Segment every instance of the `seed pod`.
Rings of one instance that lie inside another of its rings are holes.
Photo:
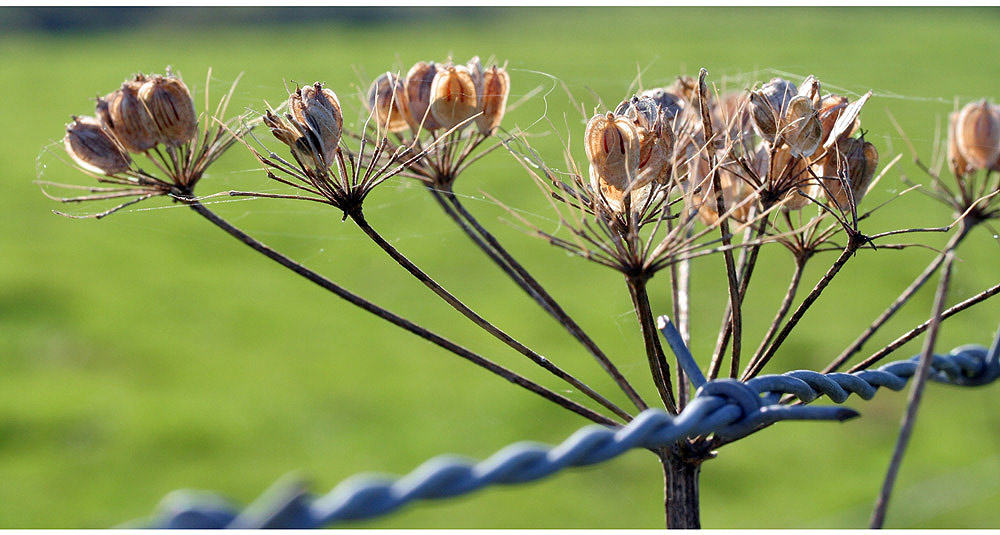
[[[407,97],[412,124],[430,131],[440,128],[439,124],[435,121],[429,110],[431,99],[431,90],[435,76],[439,69],[435,62],[428,63],[421,61],[414,65],[407,74],[405,84]]]
[[[680,114],[685,106],[685,102],[681,97],[662,88],[658,88],[645,91],[639,97],[650,97],[656,102],[660,109],[668,126],[672,126],[676,116]]]
[[[811,156],[815,153],[822,140],[823,129],[810,100],[803,96],[797,96],[789,101],[781,132],[781,136],[791,149],[792,156],[803,158]]]
[[[782,197],[783,207],[786,211],[793,210],[798,210],[810,203],[809,198],[799,194],[800,191],[814,198],[822,191],[821,187],[810,178],[808,162],[803,158],[794,156],[790,147],[786,145],[777,150],[774,155],[774,161],[771,166],[774,172],[779,178],[773,182],[787,185],[782,189],[787,189],[787,193]]]
[[[645,185],[636,183],[638,172],[640,153],[638,135],[632,121],[624,117],[616,117],[612,112],[605,115],[595,115],[588,123],[585,133],[585,147],[590,166],[591,184],[595,192],[601,193],[613,210],[622,212],[624,194]]]
[[[484,78],[484,71],[480,60],[478,56],[475,56],[471,59],[470,59],[466,66],[475,86],[477,98],[481,98],[483,94]]]
[[[776,114],[768,99],[764,95],[757,91],[752,91],[749,95],[749,109],[751,121],[754,128],[761,137],[769,143],[774,143],[778,123]]]
[[[478,106],[476,85],[472,75],[466,66],[448,66],[440,69],[435,76],[431,91],[431,113],[436,121],[444,128],[449,129],[468,119],[477,113]]]
[[[97,102],[97,116],[102,125],[130,152],[141,153],[155,146],[157,142],[157,128],[147,109],[138,96],[138,92],[142,85],[142,81],[137,80],[124,83],[120,88]]]
[[[818,109],[821,103],[821,97],[820,92],[821,88],[820,83],[813,75],[809,75],[802,83],[799,87],[798,91],[798,95],[808,98],[814,107]]]
[[[478,111],[483,113],[476,120],[480,133],[491,135],[498,128],[505,113],[506,104],[510,89],[510,78],[505,68],[499,68],[494,65],[484,73],[483,90],[478,97]]]
[[[342,134],[343,122],[342,110],[336,95],[332,90],[324,88],[321,83],[317,82],[313,85],[298,89],[289,96],[289,109],[294,120],[300,125],[299,130],[306,130],[327,165],[333,163],[335,154]]]
[[[878,154],[874,145],[861,138],[850,138],[843,141],[836,146],[836,150],[831,152],[825,159],[820,171],[822,175],[828,198],[834,201],[841,210],[847,210],[850,204],[844,180],[850,188],[856,205],[860,204],[861,200],[866,194],[878,164]]]
[[[131,160],[128,154],[120,146],[102,127],[99,121],[92,117],[74,117],[72,123],[68,125],[64,141],[66,151],[80,166],[92,172],[110,175],[125,172],[130,168]]]
[[[406,88],[398,76],[390,72],[386,72],[377,78],[373,83],[368,94],[368,106],[374,113],[379,128],[388,130],[390,132],[399,132],[409,127],[415,131],[415,126],[411,128],[410,121],[412,121],[409,109]]]
[[[673,133],[666,121],[663,113],[659,106],[653,98],[648,96],[635,96],[619,104],[614,113],[615,117],[623,117],[632,121],[637,133],[640,150],[637,180],[645,184],[651,180],[665,182],[666,176],[669,171],[673,139]]]
[[[179,146],[193,139],[197,133],[197,116],[192,98],[188,89],[181,79],[171,75],[165,76],[154,75],[145,81],[138,91],[138,96],[147,109],[157,130],[158,141],[168,145]]]
[[[281,117],[274,114],[269,110],[267,110],[263,119],[264,124],[268,127],[273,135],[281,142],[293,148],[296,143],[302,136],[302,135],[295,126]]]
[[[995,164],[1000,156],[1000,109],[983,100],[968,104],[960,111],[956,120],[955,133],[959,150],[964,158],[973,169],[986,169]]]
[[[951,170],[956,177],[963,177],[972,170],[962,153],[959,149],[956,132],[956,126],[959,113],[955,111],[949,115],[948,143],[947,155]]]
[[[817,114],[822,124],[823,132],[822,138],[824,141],[828,139],[835,123],[848,105],[848,100],[846,97],[831,94],[822,99],[817,109]],[[852,135],[857,127],[857,120],[855,123],[842,134],[840,139],[846,139]]]
[[[795,84],[779,77],[774,77],[768,83],[763,85],[759,91],[760,95],[768,100],[777,117],[783,117],[786,112],[786,105],[798,94],[798,90]]]
[[[857,100],[849,104],[840,111],[828,135],[823,142],[823,148],[829,148],[840,140],[845,139],[858,127],[860,113],[863,106],[872,95],[872,91],[869,91]]]

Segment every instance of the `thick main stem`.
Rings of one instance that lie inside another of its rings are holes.
[[[564,370],[515,339],[478,314],[449,292],[390,244],[369,224],[360,209],[347,214],[367,236],[403,268],[452,307],[485,331],[554,375],[558,377],[610,410],[627,422],[631,420],[631,415]]]
[[[586,333],[562,308],[541,284],[537,282],[523,266],[513,258],[491,233],[486,230],[464,207],[452,191],[431,189],[432,193],[445,211],[475,243],[482,250],[515,282],[590,352],[602,367],[640,411],[649,407],[628,381],[604,353]]]
[[[666,528],[671,529],[701,529],[700,512],[699,481],[701,462],[688,462],[669,449],[658,452],[664,475],[664,501]]]
[[[948,253],[955,250],[968,234],[975,224],[964,219],[960,223],[959,231],[950,239],[945,248],[905,290],[898,296],[895,301],[878,316],[862,334],[824,369],[821,373],[828,373],[836,371],[851,357],[861,350],[863,346],[875,333],[887,321],[916,293],[941,265]]]
[[[666,360],[649,302],[646,286],[646,275],[636,275],[626,277],[627,284],[635,309],[642,333],[648,361],[655,385],[666,409],[673,414],[678,413],[671,383],[671,374],[669,365]]]
[[[558,394],[451,341],[373,303],[345,289],[319,274],[294,261],[250,236],[220,217],[196,200],[184,200],[194,211],[241,242],[286,268],[351,303],[385,320],[506,379],[596,423],[618,427],[618,423],[588,408]]]

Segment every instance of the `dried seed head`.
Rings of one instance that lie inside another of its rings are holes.
[[[171,75],[164,76],[154,75],[145,81],[138,91],[138,96],[148,111],[156,128],[158,141],[167,145],[179,146],[193,139],[197,133],[197,116],[192,98],[188,89],[181,79]]]
[[[441,128],[435,120],[429,110],[431,99],[431,90],[435,76],[439,69],[433,61],[429,63],[421,61],[414,65],[407,74],[405,82],[407,99],[412,123],[429,131]]]
[[[68,125],[64,141],[65,149],[74,160],[82,167],[92,172],[110,175],[125,172],[130,168],[131,160],[129,156],[103,128],[98,120],[92,117],[73,117],[74,121]]]
[[[806,96],[796,96],[787,103],[787,109],[782,125],[781,136],[791,149],[791,154],[796,157],[805,158],[814,155],[822,140],[822,124],[818,118],[811,101]]]
[[[483,114],[475,120],[480,132],[491,136],[499,126],[505,112],[506,104],[510,89],[510,79],[507,71],[494,65],[484,73],[482,92],[478,94],[478,111]]]
[[[984,98],[983,100],[968,104],[959,112],[955,126],[955,133],[958,149],[964,158],[973,169],[986,169],[996,164],[1000,154],[1000,108],[990,105]]]
[[[681,97],[663,88],[656,88],[641,93],[639,97],[649,97],[653,99],[659,107],[668,126],[672,125],[676,116],[682,112],[685,106],[685,100]]]
[[[644,184],[652,180],[660,182],[665,182],[670,169],[671,152],[673,147],[673,134],[660,107],[652,97],[646,96],[634,96],[630,99],[621,102],[614,112],[613,116],[626,118],[631,121],[637,133],[640,150],[638,167],[639,173],[636,179]]]
[[[751,122],[754,128],[761,137],[769,143],[774,143],[778,127],[777,116],[774,109],[765,95],[758,91],[753,91],[749,93],[749,110]]]
[[[839,177],[845,178],[854,198],[855,204],[859,204],[866,193],[871,182],[878,164],[878,154],[874,145],[861,138],[849,138],[837,144],[836,150],[831,152],[823,161],[820,170],[826,189],[827,197],[835,202],[841,210],[847,210],[849,206],[849,197],[844,183]]]
[[[947,155],[950,166],[953,173],[956,177],[963,177],[972,170],[959,148],[957,139],[956,130],[957,120],[960,113],[954,112],[949,115],[948,144]]]
[[[406,89],[401,79],[395,74],[387,72],[380,76],[373,82],[368,94],[368,106],[374,113],[379,128],[388,130],[390,132],[399,132],[410,127],[412,119],[410,114]],[[415,124],[412,130],[416,131]]]
[[[812,104],[814,108],[819,109],[822,99],[820,93],[821,88],[820,83],[813,75],[809,75],[798,88],[798,95],[808,98]]]
[[[343,122],[343,117],[338,98],[332,90],[324,88],[321,83],[317,82],[313,85],[298,89],[289,96],[289,110],[295,121],[299,125],[298,129],[311,140],[327,165],[332,163],[342,134]]]
[[[758,92],[762,96],[767,99],[776,116],[781,117],[785,116],[787,104],[798,94],[798,90],[795,84],[779,77],[774,77],[766,84],[764,84]]]
[[[828,139],[838,118],[839,118],[848,104],[848,100],[846,97],[831,94],[823,98],[818,107],[818,116],[822,124],[823,132],[822,138],[824,142]],[[856,130],[858,121],[856,119],[853,125],[841,134],[840,140],[849,138]]]
[[[98,118],[103,126],[129,151],[139,153],[146,151],[157,144],[157,128],[146,107],[139,98],[138,93],[144,81],[137,80],[125,82],[120,89],[113,92],[102,99],[98,99],[96,109]]]
[[[605,115],[595,115],[588,123],[585,133],[585,147],[590,166],[591,183],[595,192],[600,192],[614,211],[622,211],[624,207],[623,199],[626,193],[639,188],[646,184],[635,183],[638,172],[640,151],[638,135],[632,121],[627,118],[609,113]]]
[[[467,67],[450,65],[441,68],[436,75],[432,86],[430,110],[435,120],[444,128],[449,129],[468,119],[477,113],[478,106],[476,82]]]

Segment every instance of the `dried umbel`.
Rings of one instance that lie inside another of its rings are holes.
[[[955,119],[952,137],[957,146],[957,150],[967,164],[966,169],[969,171],[994,167],[1000,157],[1000,107],[990,105],[984,98],[983,100],[968,104],[960,111]]]
[[[367,102],[369,109],[373,111],[379,128],[395,133],[411,128],[411,114],[409,109],[406,88],[402,80],[395,74],[386,72],[375,80],[369,90]]]
[[[477,95],[477,80],[481,83],[481,79],[474,78],[473,73],[465,66],[446,65],[442,67],[437,73],[432,84],[430,110],[436,122],[446,129],[450,129],[474,116],[479,111]]]
[[[827,197],[835,202],[840,209],[846,211],[850,206],[850,199],[845,184],[849,187],[855,206],[860,203],[871,184],[879,159],[877,150],[874,145],[866,141],[862,138],[846,139],[836,145],[836,150],[827,155],[820,167],[820,173],[823,179]]]
[[[640,158],[640,139],[632,120],[609,112],[605,115],[595,115],[588,123],[584,137],[586,153],[590,164],[590,176],[592,188],[601,194],[613,210],[621,212],[624,207],[625,195],[645,185],[637,182]]]
[[[758,90],[751,92],[749,100],[750,116],[753,124],[759,135],[770,143],[775,143],[775,138],[781,128],[790,101],[797,96],[798,90],[793,83],[781,78],[774,78]]]
[[[158,141],[158,129],[146,106],[139,97],[139,91],[145,81],[144,76],[140,75],[133,80],[125,82],[121,88],[98,100],[96,108],[97,116],[103,126],[130,152],[141,153],[155,146]]]
[[[297,128],[303,135],[315,153],[322,156],[322,160],[328,167],[334,160],[334,156],[341,138],[343,127],[343,115],[339,101],[335,93],[331,90],[323,87],[321,83],[317,82],[313,85],[300,88],[290,95],[288,108]]]
[[[431,92],[434,80],[439,68],[433,61],[429,63],[421,61],[414,65],[407,74],[405,81],[406,94],[412,123],[429,131],[437,130],[440,126],[430,112]]]
[[[92,117],[77,117],[73,116],[73,123],[68,124],[64,141],[65,149],[69,154],[80,166],[89,171],[110,175],[128,171],[131,165],[131,158],[103,128],[98,120]]]
[[[494,133],[499,126],[506,110],[506,105],[510,89],[510,78],[506,70],[495,65],[484,72],[482,90],[478,97],[478,111],[482,113],[476,120],[479,131],[487,135]]]
[[[182,80],[175,76],[169,74],[165,76],[155,75],[148,78],[139,89],[138,96],[147,109],[155,127],[158,141],[166,145],[179,146],[194,139],[197,133],[197,117],[190,92]]]
[[[623,117],[631,120],[638,136],[640,150],[637,180],[642,186],[654,180],[663,184],[669,174],[673,147],[673,133],[663,111],[656,100],[648,96],[635,96],[621,103],[614,112],[614,116]]]

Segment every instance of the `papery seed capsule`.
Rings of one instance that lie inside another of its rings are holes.
[[[130,168],[131,160],[129,156],[102,127],[99,121],[92,117],[73,117],[74,122],[68,125],[64,141],[66,151],[80,166],[92,172],[110,175],[125,172]]]
[[[328,164],[332,163],[342,134],[343,122],[343,116],[339,101],[335,93],[331,90],[323,87],[321,83],[317,82],[313,85],[300,88],[290,95],[289,102],[289,109],[295,121],[302,125],[312,133],[314,138],[318,143],[324,161]]]
[[[636,129],[640,148],[638,180],[643,183],[653,180],[661,182],[665,181],[666,175],[669,171],[670,158],[673,141],[673,133],[666,121],[663,113],[656,101],[650,96],[634,96],[620,103],[614,112],[615,117],[624,117],[631,120]]]
[[[813,75],[809,75],[798,88],[798,95],[808,98],[815,109],[820,107],[822,99],[820,93],[821,88],[820,83]]]
[[[483,89],[478,98],[478,111],[483,113],[476,120],[480,133],[491,135],[498,128],[505,113],[506,104],[510,89],[510,79],[507,71],[494,65],[484,73]]]
[[[407,97],[412,124],[430,131],[440,128],[440,126],[429,111],[433,81],[438,70],[438,66],[434,62],[428,63],[421,61],[414,65],[407,74],[405,84]]]
[[[137,80],[123,83],[122,87],[97,102],[97,116],[102,125],[129,151],[139,153],[146,151],[157,144],[157,128],[147,109],[138,96],[138,92],[144,82]]]
[[[822,99],[817,109],[817,114],[822,124],[823,133],[822,138],[824,143],[829,137],[834,125],[848,104],[848,99],[844,96],[830,94]],[[846,139],[852,135],[856,129],[857,125],[856,120],[854,126],[843,133],[840,139]]]
[[[960,111],[956,120],[955,131],[958,147],[967,162],[975,169],[985,169],[991,167],[1000,157],[1000,109],[983,100],[968,104]]]
[[[795,84],[779,77],[774,77],[768,83],[763,85],[759,91],[760,95],[767,99],[775,113],[776,116],[783,117],[786,112],[786,107],[789,101],[798,94],[798,90]]]
[[[432,116],[443,128],[450,129],[468,119],[477,113],[478,106],[476,85],[474,79],[466,66],[447,66],[440,69],[436,75],[432,86],[430,107]]]
[[[386,72],[377,78],[373,83],[368,94],[368,106],[374,113],[380,129],[386,129],[390,132],[399,132],[411,126],[411,120],[406,89],[402,81],[398,76],[392,73]]]
[[[658,105],[668,126],[672,126],[676,116],[680,114],[685,106],[685,102],[681,97],[662,88],[658,88],[645,91],[639,96],[652,98]]]
[[[264,125],[268,127],[273,135],[281,142],[293,148],[296,143],[303,135],[288,121],[281,117],[274,114],[268,109],[263,118]]]
[[[774,143],[777,132],[778,126],[777,116],[769,101],[764,95],[757,91],[753,91],[749,93],[749,110],[751,122],[754,128],[763,139],[770,143]]]
[[[193,139],[197,133],[197,117],[192,98],[188,89],[181,79],[171,75],[165,76],[154,75],[145,81],[139,90],[138,96],[147,109],[157,130],[157,135],[159,142],[174,146],[179,146]]]
[[[484,77],[484,70],[478,56],[475,56],[471,59],[470,59],[466,66],[475,86],[477,98],[480,98],[483,93]]]
[[[781,198],[784,210],[798,210],[810,203],[809,198],[799,194],[800,191],[814,198],[822,191],[821,186],[811,179],[809,172],[809,165],[805,159],[793,155],[788,145],[782,147],[775,152],[772,164],[773,173],[777,174],[779,178],[773,182],[786,184],[787,193]]]
[[[949,116],[948,142],[947,155],[950,167],[953,173],[957,177],[963,177],[972,170],[959,148],[956,131],[956,126],[959,113],[954,111]]]
[[[638,135],[632,121],[624,117],[616,117],[612,112],[605,115],[595,115],[588,123],[585,133],[585,147],[590,166],[591,184],[595,192],[600,192],[614,211],[622,211],[624,194],[645,185],[635,183],[638,172],[640,153]]]
[[[826,191],[827,197],[834,201],[840,209],[847,210],[850,205],[848,194],[844,183],[840,177],[845,178],[857,205],[866,194],[878,164],[878,154],[874,145],[861,138],[850,138],[843,141],[836,146],[836,151],[832,151],[824,160],[821,170]]]
[[[804,158],[814,155],[822,140],[822,124],[819,120],[811,102],[806,96],[796,96],[788,102],[781,132],[783,138],[790,148],[792,156]]]

